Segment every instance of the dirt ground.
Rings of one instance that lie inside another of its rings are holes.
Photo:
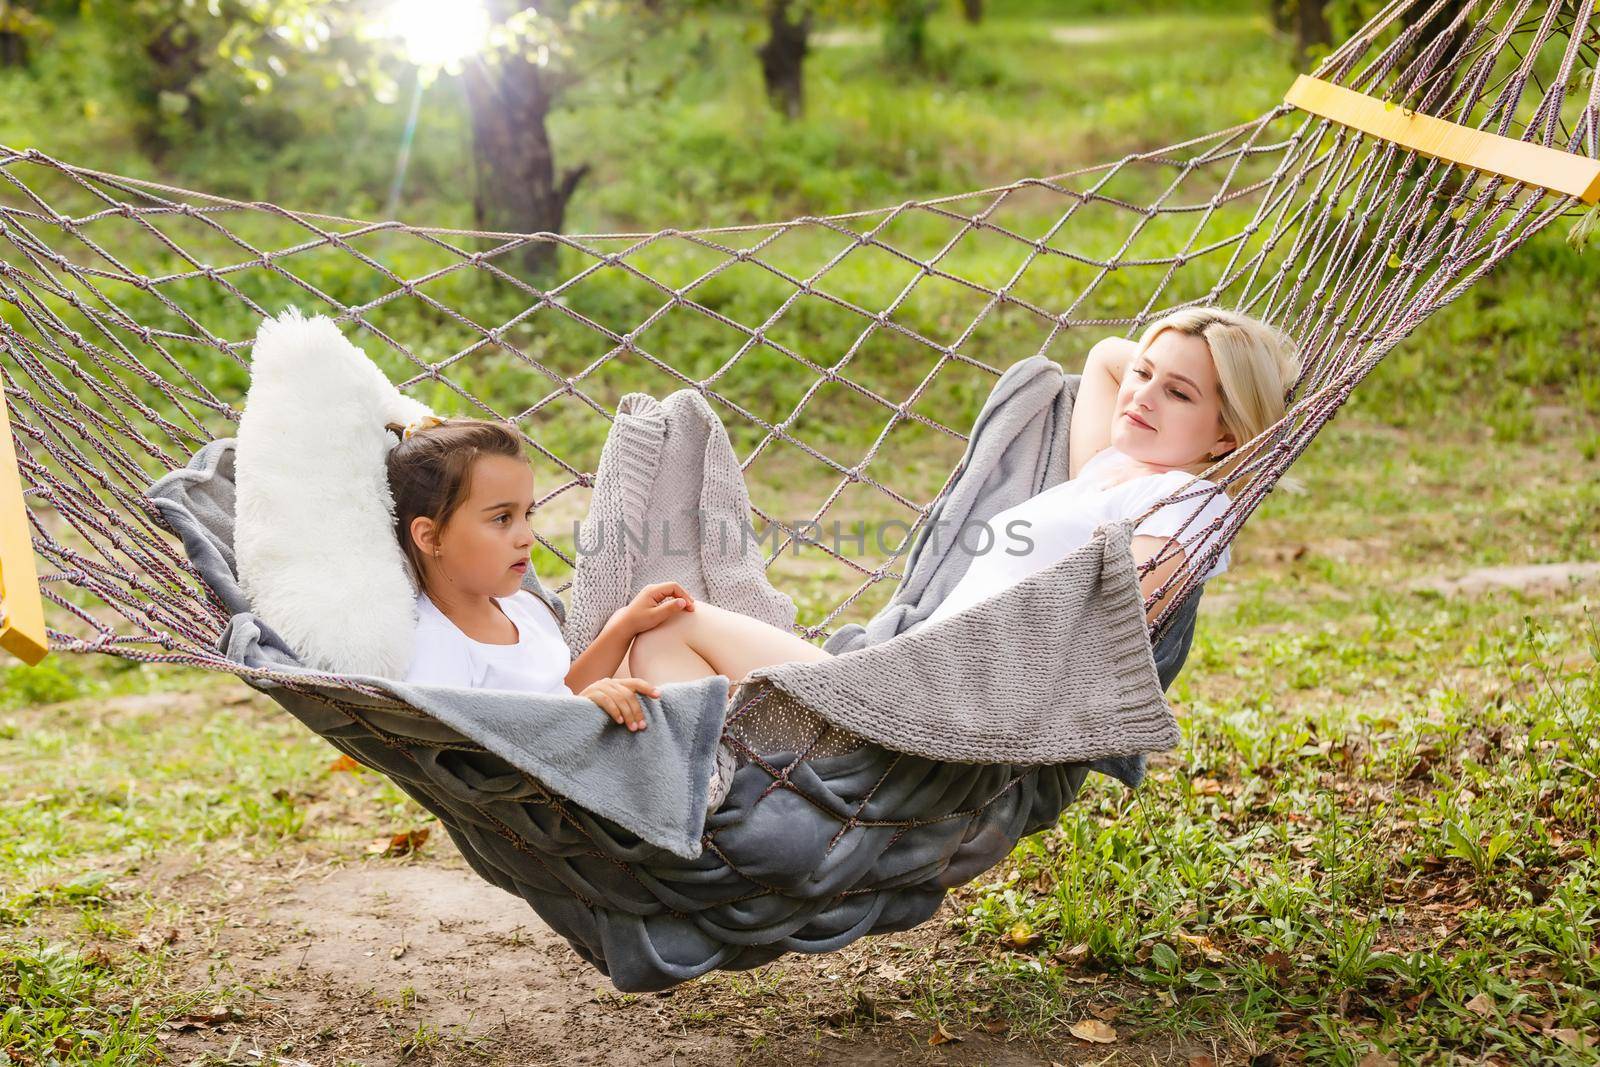
[[[745,975],[716,975],[661,994],[620,995],[521,901],[478,880],[446,841],[427,846],[421,859],[313,860],[154,875],[156,896],[175,904],[188,919],[160,932],[188,987],[237,984],[248,990],[226,1008],[201,1005],[163,1037],[168,1062],[201,1065],[547,1064],[551,1065],[816,1063],[845,1065],[897,1063],[1024,1065],[1188,1062],[1203,1049],[1121,1043],[1114,1049],[1065,1038],[1046,1045],[977,1026],[949,1028],[956,1040],[930,1045],[934,1027],[911,1012],[919,968],[959,953],[946,934],[950,907],[919,930],[866,941],[826,957],[789,957]]]

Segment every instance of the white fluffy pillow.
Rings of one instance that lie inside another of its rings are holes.
[[[430,412],[424,405],[399,393],[378,368],[323,315],[307,319],[292,308],[260,325],[252,353],[252,380],[236,435],[236,508],[235,549],[241,585],[256,614],[284,638],[308,666],[336,673],[401,678],[411,662],[416,624],[415,593],[393,531],[394,507],[386,479],[385,457],[395,438],[386,423],[408,423]]]

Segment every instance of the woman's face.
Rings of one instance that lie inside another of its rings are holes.
[[[1209,347],[1203,338],[1167,328],[1155,337],[1147,349],[1132,359],[1123,378],[1114,409],[1111,445],[1137,460],[1162,467],[1187,467],[1212,455],[1219,455],[1234,448],[1234,439],[1222,428],[1219,384]]]
[[[411,526],[432,573],[427,578],[430,594],[437,589],[442,595],[477,595],[507,597],[518,591],[530,562],[530,552],[534,539],[529,519],[533,509],[534,478],[530,465],[519,459],[496,454],[476,457],[470,470],[468,497],[448,519],[435,542],[430,537],[433,521],[420,516]],[[433,558],[433,547],[440,549],[438,559]]]

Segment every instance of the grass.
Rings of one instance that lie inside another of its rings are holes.
[[[987,981],[1005,1017],[1034,1028],[1059,1025],[1079,974],[1133,980],[1122,1005],[1136,1032],[1150,1027],[1202,1034],[1240,1025],[1247,1041],[1293,1050],[1312,1062],[1354,1062],[1370,1051],[1420,1058],[1498,1054],[1526,1062],[1584,1062],[1567,1031],[1592,1034],[1600,1021],[1595,822],[1600,745],[1600,635],[1594,614],[1481,601],[1440,606],[1415,596],[1374,618],[1365,611],[1323,623],[1317,636],[1294,640],[1209,627],[1175,696],[1189,718],[1185,761],[1157,772],[1149,789],[1130,796],[1104,792],[1068,811],[1058,829],[1030,839],[969,898],[967,936],[989,949]],[[1007,952],[1000,939],[1021,922],[1039,940],[1025,952]],[[1214,696],[1213,672],[1229,664],[1248,682]]]
[[[1116,1026],[1118,1052],[1171,1041],[1312,1063],[1593,1062],[1600,1029],[1600,654],[1592,592],[1442,596],[1412,583],[1477,567],[1600,559],[1600,377],[1593,360],[1600,267],[1549,232],[1431,321],[1378,368],[1294,471],[1309,492],[1271,494],[1236,543],[1233,569],[1209,585],[1189,663],[1171,692],[1186,739],[1135,794],[1096,779],[1054,829],[1025,840],[1005,864],[954,894],[960,915],[939,951],[829,987],[958,1034],[988,1025],[1067,1044],[1066,1026],[1093,1017]],[[60,656],[35,669],[5,668],[0,692],[0,1045],[15,1063],[148,1063],[170,1023],[223,1011],[245,994],[221,968],[205,983],[173,964],[165,934],[193,903],[153,889],[207,866],[361,855],[369,839],[427,818],[381,777],[334,768],[332,750],[232,679]],[[935,74],[882,71],[870,42],[820,46],[810,69],[812,111],[803,124],[777,122],[759,102],[746,43],[714,32],[708,58],[669,93],[640,102],[595,87],[557,121],[558,142],[597,164],[573,208],[577,230],[654,227],[846,210],[1064,169],[1252,116],[1291,76],[1287,47],[1254,12],[1110,19],[1093,48],[1051,42],[1052,8],[1033,3],[1004,8],[975,36],[941,21]],[[223,135],[198,140],[165,163],[174,181],[357,215],[379,211],[401,114],[376,108],[305,113],[305,136],[284,156]],[[114,171],[152,173],[132,142],[117,89],[91,60],[104,47],[89,22],[43,53],[33,76],[0,71],[0,139]],[[793,980],[775,968],[695,982],[671,1003],[681,1025],[710,1029],[866,1028],[892,1010],[818,1020],[800,1013]],[[446,85],[430,93],[403,215],[409,219],[465,223],[452,183],[465,136]],[[808,514],[832,486],[792,447],[752,466],[752,495],[784,515]],[[794,433],[848,466],[882,426],[881,413],[822,396]],[[872,471],[925,500],[959,454],[959,443],[930,434],[891,440]],[[825,560],[785,557],[773,573],[812,619],[854,588],[849,573]],[[765,414],[787,413],[808,380],[758,351],[733,389]],[[446,1031],[414,1003],[397,1002],[396,1054],[445,1057]],[[706,286],[705,302],[745,322],[762,315],[772,292],[741,274]],[[543,432],[589,470],[604,429],[554,409]],[[918,365],[887,349],[860,355],[861,374],[898,399],[920,375]],[[708,326],[664,344],[696,376],[714,369],[727,341]],[[987,379],[945,377],[932,402],[952,426],[976,412]],[[649,297],[620,283],[574,295],[587,314],[624,321]],[[470,387],[529,405],[526,367],[478,364]],[[504,295],[447,283],[438,297],[486,321],[517,310]],[[848,348],[847,325],[819,313],[791,328],[818,355]],[[305,277],[360,297],[372,280],[335,258],[305,263]],[[652,385],[643,366],[622,364],[589,382],[600,397]],[[419,316],[405,324],[437,360],[461,347],[459,337]],[[897,509],[874,493],[845,497],[831,517],[885,519]],[[238,308],[197,290],[194,306],[243,337]],[[1023,322],[997,325],[989,352],[1029,351]],[[239,395],[244,369],[218,362],[207,379],[221,395]],[[1205,39],[1238,60],[1217,65],[1208,51],[1151,47],[1172,38]],[[545,355],[574,374],[594,352],[562,350],[556,336]],[[842,282],[863,290],[893,281],[865,262]],[[927,323],[964,308],[948,293],[917,310]],[[844,953],[846,963],[900,958],[880,943]],[[1002,271],[1003,251],[977,250],[964,269]],[[878,586],[845,617],[863,621],[891,592]],[[391,249],[404,271],[428,269],[422,251]],[[686,254],[657,264],[667,276],[696,269]],[[550,519],[581,515],[581,500],[561,497]],[[1113,231],[1085,225],[1082,240],[1106,240]],[[741,449],[759,439],[733,425]]]

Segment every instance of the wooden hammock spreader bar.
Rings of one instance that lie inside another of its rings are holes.
[[[1428,156],[1528,185],[1537,186],[1593,204],[1600,200],[1600,160],[1471,128],[1402,107],[1317,78],[1300,75],[1287,93],[1284,101],[1300,109]]]
[[[22,486],[5,403],[0,397],[0,647],[32,666],[40,662],[48,652],[43,610],[22,491]]]

